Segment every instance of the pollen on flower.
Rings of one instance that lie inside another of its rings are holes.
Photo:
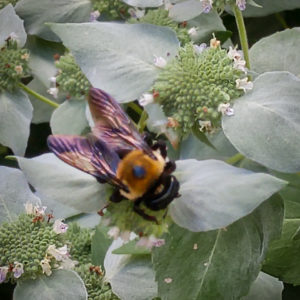
[[[222,115],[225,115],[230,116],[234,115],[234,111],[233,108],[230,107],[230,103],[221,103],[220,105],[219,103],[218,110],[218,111],[222,113]]]

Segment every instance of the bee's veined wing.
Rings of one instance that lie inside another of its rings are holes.
[[[152,150],[137,131],[128,117],[117,102],[109,95],[102,90],[95,88],[91,88],[89,95],[89,105],[92,116],[96,126],[92,130],[94,135],[109,145],[110,148],[117,152],[136,149],[143,149],[148,155],[153,156]]]
[[[58,135],[52,135],[48,137],[48,146],[52,152],[62,160],[70,165],[96,177],[101,183],[107,182],[124,188],[123,184],[116,178],[116,172],[118,164],[120,160],[119,156],[108,148],[107,145],[95,137],[91,135],[86,138],[78,136]]]

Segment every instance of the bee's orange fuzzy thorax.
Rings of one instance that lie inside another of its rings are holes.
[[[147,155],[141,150],[133,150],[124,157],[120,162],[118,166],[117,173],[117,178],[121,180],[129,189],[129,194],[122,190],[120,191],[123,196],[130,200],[134,200],[140,197],[148,190],[155,180],[157,180],[162,173],[164,168],[165,162],[161,155],[155,152],[154,153],[157,158],[156,160]],[[145,170],[145,174],[142,178],[138,178],[134,175],[133,168],[136,166],[140,166]]]

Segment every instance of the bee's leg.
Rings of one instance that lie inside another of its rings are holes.
[[[142,135],[143,140],[151,147],[153,146],[151,145],[153,145],[151,136],[148,132],[144,132]]]
[[[142,217],[146,220],[152,221],[156,223],[157,225],[159,224],[156,218],[157,217],[151,216],[149,215],[144,212],[139,206],[142,200],[141,198],[137,200],[136,200],[134,204],[133,210]]]
[[[152,150],[154,150],[154,151],[159,149],[160,151],[160,153],[164,159],[167,157],[167,146],[165,142],[161,140],[159,140],[152,146]]]
[[[98,215],[103,216],[104,216],[104,210],[110,205],[108,204],[107,204],[97,212]]]
[[[109,200],[112,202],[116,203],[120,202],[125,198],[120,194],[120,190],[118,189],[117,189],[111,194],[113,195],[111,195]]]
[[[176,165],[174,161],[168,161],[165,166],[164,169],[164,174],[170,174],[175,171],[176,167]]]

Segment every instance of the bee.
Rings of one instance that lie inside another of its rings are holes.
[[[93,131],[86,136],[50,135],[48,139],[48,146],[52,152],[65,162],[95,177],[99,183],[107,183],[115,188],[109,200],[113,202],[119,202],[125,199],[135,202],[132,209],[146,220],[157,222],[155,216],[149,216],[140,206],[141,202],[151,210],[156,211],[164,209],[178,196],[179,184],[173,173],[176,167],[175,163],[167,158],[167,147],[163,141],[152,142],[147,134],[140,135],[128,117],[117,102],[109,95],[102,90],[92,87],[89,92],[88,102],[94,124]]]

